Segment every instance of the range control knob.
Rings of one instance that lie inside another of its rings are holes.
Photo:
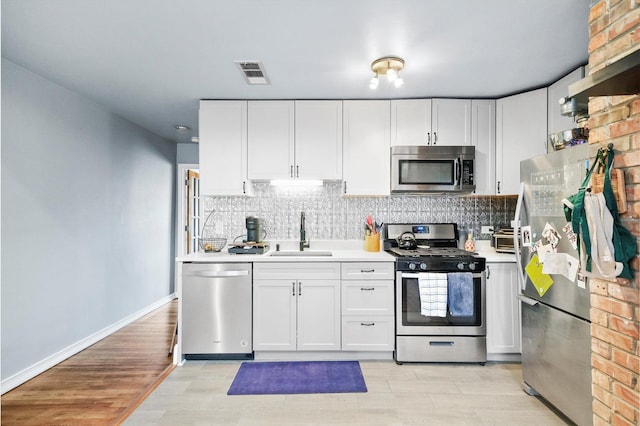
[[[413,263],[409,263],[409,265],[408,266],[410,270],[414,270],[416,269],[416,265]]]
[[[465,268],[465,264],[462,262],[461,262],[457,264],[457,268],[460,270],[464,270]]]
[[[469,269],[473,271],[473,269],[474,271],[476,267],[476,263],[474,262],[470,262],[469,265]]]
[[[427,268],[427,264],[425,263],[420,263],[420,269],[422,270],[426,270]]]

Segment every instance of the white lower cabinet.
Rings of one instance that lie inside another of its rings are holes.
[[[340,263],[333,263],[319,262],[315,263],[254,263],[253,302],[253,347],[255,351],[336,351],[341,349],[340,326]]]
[[[487,346],[488,360],[509,360],[514,357],[519,358],[521,351],[521,323],[520,304],[516,297],[518,295],[517,268],[515,263],[498,262],[487,262],[486,297],[487,339]]]
[[[374,263],[355,262],[342,264],[342,351],[394,351],[394,264],[390,262]]]

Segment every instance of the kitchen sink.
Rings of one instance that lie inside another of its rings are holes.
[[[275,251],[270,253],[270,256],[282,256],[284,257],[289,256],[293,257],[322,256],[332,256],[332,251],[316,251],[312,250],[302,251],[286,250],[284,251]]]

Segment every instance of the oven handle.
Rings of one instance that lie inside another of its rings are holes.
[[[418,273],[410,272],[401,272],[400,275],[401,278],[413,278],[418,279],[422,273]],[[472,274],[473,278],[478,278],[482,276],[482,272],[473,272]],[[452,271],[429,271],[432,272],[438,272],[443,273],[454,272]],[[427,273],[428,272],[423,272],[423,273]]]

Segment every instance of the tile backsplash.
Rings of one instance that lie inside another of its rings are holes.
[[[210,236],[220,231],[231,243],[235,238],[239,242],[245,234],[245,216],[261,217],[267,240],[297,240],[299,236],[301,212],[305,212],[307,237],[313,240],[343,240],[364,238],[364,222],[369,213],[377,223],[430,222],[454,222],[465,235],[468,229],[473,229],[475,239],[490,239],[490,234],[481,234],[481,225],[508,227],[514,215],[516,202],[516,196],[449,196],[393,195],[385,197],[343,197],[341,182],[325,182],[323,186],[311,188],[275,187],[267,183],[254,183],[254,197],[215,196],[202,196],[204,209],[203,221],[211,214],[203,232],[203,236]]]

